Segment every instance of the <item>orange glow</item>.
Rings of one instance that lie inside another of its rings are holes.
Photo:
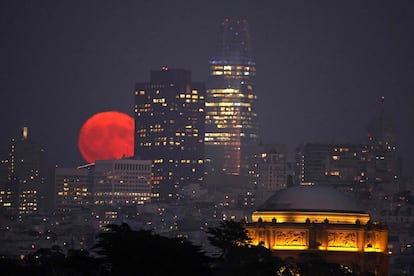
[[[85,122],[81,128],[78,140],[78,147],[83,158],[90,163],[98,160],[119,159],[123,157],[129,157],[133,155],[134,149],[134,119],[128,115],[117,111],[108,111],[106,112],[96,113]]]
[[[307,246],[295,245],[277,245],[273,246],[273,249],[280,250],[307,250],[308,248]]]
[[[368,214],[362,213],[351,213],[329,212],[307,212],[271,211],[257,211],[252,213],[252,221],[255,222],[261,218],[263,222],[271,222],[274,218],[278,223],[291,222],[300,223],[304,223],[308,219],[314,223],[323,223],[327,218],[330,224],[335,224],[343,223],[348,224],[355,224],[358,219],[362,224],[366,224],[370,219]]]
[[[348,251],[355,252],[360,250],[356,247],[328,247],[328,251]]]

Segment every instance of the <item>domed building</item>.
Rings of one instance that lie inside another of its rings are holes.
[[[254,244],[261,244],[272,250],[273,254],[283,259],[292,258],[298,262],[302,261],[305,253],[314,253],[331,263],[335,263],[361,271],[368,271],[376,275],[388,275],[389,263],[389,255],[387,247],[388,237],[388,229],[380,223],[371,221],[369,214],[351,197],[333,187],[324,185],[294,186],[277,192],[272,196],[256,211],[252,215],[252,222],[246,224],[245,227]]]

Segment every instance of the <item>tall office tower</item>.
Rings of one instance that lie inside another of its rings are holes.
[[[93,183],[94,205],[99,208],[99,206],[121,206],[134,205],[132,206],[143,204],[150,199],[151,193],[151,160],[119,159],[121,160],[96,160],[93,169]]]
[[[215,53],[210,60],[210,74],[207,82],[206,99],[206,128],[205,141],[206,161],[210,171],[220,172],[231,175],[248,175],[248,159],[255,152],[258,141],[258,130],[256,109],[255,105],[257,98],[254,88],[254,80],[256,73],[256,65],[251,53],[250,40],[247,20],[231,20],[227,18],[220,24],[219,41]]]
[[[180,199],[183,194],[182,189],[188,184],[202,184],[204,172],[204,119],[205,87],[204,83],[193,83],[191,79],[191,72],[183,69],[169,69],[163,66],[162,70],[151,71],[149,83],[137,83],[135,94],[135,156],[153,161],[153,197],[163,199]]]
[[[17,194],[17,185],[13,185],[12,181],[11,181],[9,168],[10,162],[10,155],[11,145],[2,145],[0,151],[0,213],[5,212],[12,212],[15,205],[16,205],[17,201],[15,198]]]
[[[397,187],[401,174],[401,162],[397,153],[397,149],[395,141],[395,129],[394,125],[389,118],[385,115],[384,103],[385,99],[382,95],[380,104],[379,113],[369,122],[368,129],[368,151],[369,149],[368,162],[369,160],[367,171],[368,176],[371,182],[378,183],[394,183]]]
[[[46,152],[42,146],[30,140],[28,136],[28,128],[23,126],[21,139],[12,139],[9,156],[8,165],[9,178],[10,184],[17,193],[13,196],[15,204],[14,209],[21,214],[28,214],[40,211],[44,211],[44,201],[46,188],[47,168]]]

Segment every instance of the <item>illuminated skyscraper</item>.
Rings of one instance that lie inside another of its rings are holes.
[[[23,214],[28,214],[35,213],[39,211],[45,211],[46,207],[46,189],[47,165],[46,152],[43,146],[36,143],[29,139],[28,132],[28,127],[23,127],[22,132],[22,136],[18,139],[12,139],[9,147],[7,151],[2,152],[1,160],[2,166],[0,167],[3,171],[0,175],[2,177],[0,189],[0,203],[1,207]],[[3,155],[8,151],[8,157]]]
[[[151,71],[150,83],[137,83],[135,94],[135,156],[153,161],[152,170],[153,197],[159,197],[163,199],[176,199],[181,197],[185,186],[191,184],[199,184],[203,183],[204,167],[204,119],[205,87],[204,83],[192,83],[191,78],[191,71],[180,69],[170,70],[164,66],[161,70]]]
[[[206,97],[206,127],[205,142],[206,160],[209,166],[209,170],[232,175],[248,175],[248,158],[254,152],[258,142],[258,127],[256,121],[257,116],[255,106],[257,98],[254,88],[254,80],[256,73],[255,62],[251,55],[249,33],[247,20],[231,20],[226,18],[220,25],[219,43],[215,53],[210,60],[210,73],[207,84]]]

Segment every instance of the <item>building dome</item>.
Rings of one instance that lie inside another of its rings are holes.
[[[281,190],[277,192],[272,196],[260,207],[258,211],[296,211],[329,212],[354,213],[366,213],[363,207],[351,197],[330,186],[322,185],[318,185],[306,186],[300,185]]]
[[[252,220],[245,225],[246,229],[253,245],[262,245],[271,250],[272,254],[282,259],[295,260],[300,263],[308,261],[309,253],[316,254],[329,262],[336,263],[351,268],[358,268],[376,275],[388,276],[388,264],[389,258],[388,247],[388,229],[378,222],[372,222],[368,213],[351,197],[332,186],[320,185],[313,186],[295,186],[277,192],[267,200],[260,209],[252,213]]]

